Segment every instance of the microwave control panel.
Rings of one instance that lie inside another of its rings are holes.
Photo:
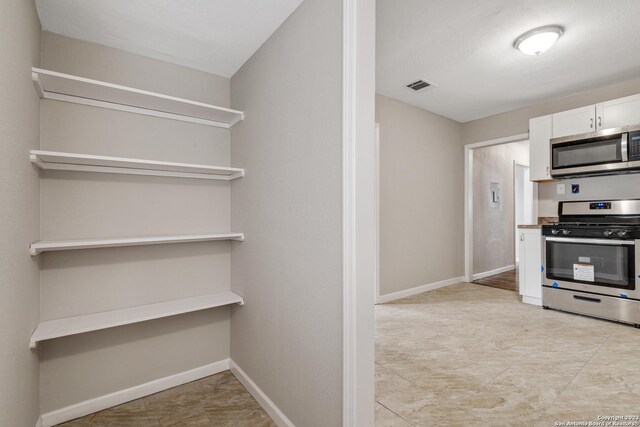
[[[633,131],[629,133],[628,148],[628,157],[629,161],[636,161],[640,160],[640,131]]]

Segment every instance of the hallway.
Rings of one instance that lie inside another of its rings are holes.
[[[474,280],[472,283],[510,291],[518,292],[519,288],[519,283],[518,270],[516,267],[515,269],[505,272],[490,276],[480,279]]]

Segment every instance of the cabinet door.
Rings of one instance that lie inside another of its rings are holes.
[[[519,294],[523,296],[526,295],[526,280],[527,262],[525,240],[525,234],[522,229],[518,229],[518,242],[519,246],[518,251],[519,255],[518,260],[518,264]]]
[[[552,119],[553,125],[552,137],[555,138],[572,135],[587,133],[595,131],[596,119],[596,109],[594,104],[589,106],[583,107],[554,114]]]
[[[605,129],[637,124],[640,124],[640,94],[638,94],[601,103],[596,105],[597,116],[596,123],[598,129]]]
[[[534,230],[519,230],[520,234],[520,261],[519,266],[520,270],[519,274],[520,284],[520,294],[530,300],[535,299],[537,303],[541,298],[542,290],[541,263],[541,231],[538,229]]]
[[[552,116],[549,115],[531,119],[529,127],[530,173],[530,181],[542,181],[551,179],[550,172],[550,141],[552,129]]]

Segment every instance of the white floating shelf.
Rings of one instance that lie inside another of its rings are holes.
[[[103,248],[146,245],[208,241],[229,240],[244,241],[244,233],[219,233],[217,234],[181,235],[139,237],[92,239],[57,241],[43,241],[30,244],[29,253],[33,256],[37,255],[42,252],[51,251]]]
[[[30,150],[30,160],[36,166],[45,170],[59,170],[89,172],[124,174],[160,176],[217,180],[232,180],[244,176],[244,169],[193,164],[136,159],[70,153]]]
[[[30,339],[30,347],[34,349],[39,341],[51,339],[135,323],[197,311],[222,306],[234,304],[244,305],[243,297],[230,291],[225,291],[218,293],[163,302],[109,311],[40,322]]]
[[[40,97],[44,99],[49,99],[75,103],[177,120],[225,128],[229,128],[239,121],[244,119],[244,113],[240,111],[138,89],[37,68],[32,68],[32,79]]]

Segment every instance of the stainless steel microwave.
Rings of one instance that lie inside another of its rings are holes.
[[[640,172],[640,125],[635,125],[603,130],[596,132],[551,139],[551,177],[565,177],[588,176],[606,174],[627,173],[635,170]]]

